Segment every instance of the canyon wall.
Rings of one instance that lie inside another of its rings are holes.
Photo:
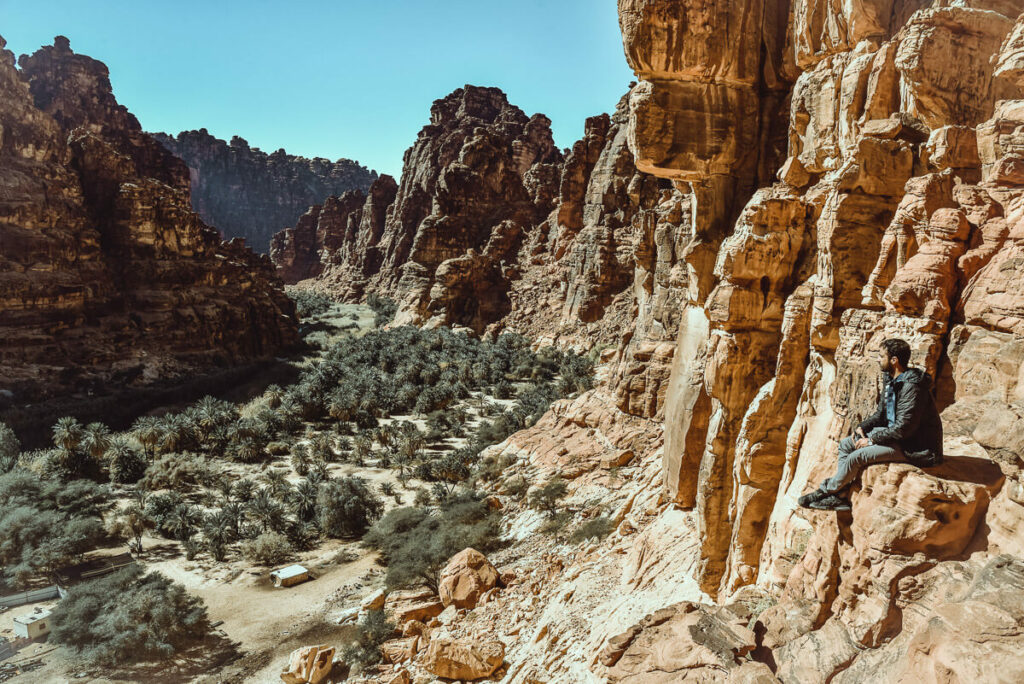
[[[354,299],[376,291],[400,300],[399,322],[465,326],[482,335],[515,329],[539,341],[597,350],[601,363],[596,389],[555,405],[539,423],[497,447],[537,481],[558,472],[582,503],[601,491],[619,529],[604,543],[560,562],[538,555],[527,595],[511,592],[495,611],[514,611],[530,639],[511,639],[509,681],[548,681],[552,676],[613,681],[682,681],[731,677],[736,681],[1017,681],[1023,678],[1024,520],[1022,362],[1024,179],[1024,5],[1018,0],[871,0],[867,2],[618,0],[625,55],[639,80],[611,115],[588,119],[584,137],[563,156],[551,147],[545,120],[516,114],[508,136],[493,132],[502,116],[469,114],[469,87],[435,104],[433,119],[409,153],[394,203],[387,209],[359,196],[313,209],[305,225],[279,236],[279,270]],[[905,464],[869,467],[854,490],[852,514],[799,510],[795,501],[835,470],[837,445],[875,405],[881,389],[878,348],[886,337],[904,337],[913,347],[912,362],[932,375],[944,425],[945,465],[925,471]],[[633,473],[616,487],[605,471],[622,466]],[[513,517],[513,531],[533,528],[524,513]],[[386,218],[362,226],[368,206]]]
[[[100,393],[110,386],[140,385],[202,369],[270,356],[297,341],[294,308],[267,258],[258,256],[237,241],[225,242],[190,209],[188,167],[142,130],[137,120],[113,96],[105,65],[72,51],[66,38],[58,37],[53,44],[20,59],[18,69],[11,51],[0,51],[0,270],[0,385],[9,400],[22,402],[87,390]]]
[[[207,224],[219,230],[225,239],[240,237],[258,253],[267,253],[273,234],[293,224],[311,205],[351,190],[366,191],[377,177],[376,173],[349,159],[339,159],[333,162],[323,158],[310,159],[288,154],[282,149],[269,154],[250,146],[246,140],[234,135],[229,143],[210,135],[206,129],[180,132],[176,137],[160,132],[151,136],[188,165],[192,207]]]
[[[1024,670],[1018,657],[1006,655],[1024,643],[1019,602],[1002,600],[1024,587],[1024,547],[1019,534],[1021,445],[1007,436],[1020,430],[1019,362],[1022,266],[1015,234],[1024,223],[1019,134],[1022,129],[1020,75],[1021,2],[878,2],[847,4],[806,1],[729,3],[712,10],[697,1],[619,0],[626,57],[641,80],[630,103],[630,143],[641,170],[688,184],[700,207],[700,185],[738,179],[751,162],[735,152],[761,149],[775,139],[756,105],[788,99],[787,153],[774,182],[760,183],[721,238],[715,260],[694,266],[713,286],[689,290],[675,356],[666,403],[663,473],[666,499],[696,514],[699,547],[694,576],[706,596],[728,603],[760,590],[779,602],[759,615],[761,657],[782,681],[909,681],[1016,680]],[[803,511],[794,502],[835,469],[837,443],[876,405],[880,383],[876,350],[886,337],[903,337],[914,349],[913,361],[935,377],[945,432],[946,465],[926,472],[906,465],[870,468],[853,495],[853,515]]]

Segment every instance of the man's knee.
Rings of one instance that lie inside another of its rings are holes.
[[[855,450],[856,442],[855,438],[852,436],[848,436],[840,441],[839,448],[839,456],[847,456]]]
[[[856,450],[850,454],[849,458],[853,461],[861,465],[869,465],[875,463],[886,463],[901,460],[901,452],[897,449],[891,447],[880,445],[871,445]]]

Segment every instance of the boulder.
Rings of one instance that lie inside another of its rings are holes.
[[[412,659],[418,651],[420,638],[418,635],[404,638],[391,640],[384,642],[381,646],[381,650],[384,661],[388,663],[401,663]]]
[[[383,610],[387,596],[387,592],[383,589],[379,589],[369,595],[361,601],[360,605],[361,609],[366,611],[375,610]]]
[[[381,680],[382,684],[411,684],[412,680],[408,671],[404,668],[381,676]]]
[[[499,573],[483,554],[471,548],[467,548],[452,557],[440,574],[439,585],[440,600],[444,606],[472,609],[476,604],[482,594],[495,586],[499,580]]]
[[[444,608],[443,604],[431,590],[426,589],[391,592],[386,598],[384,608],[385,612],[400,626],[412,620],[426,622],[440,614]]]
[[[285,684],[318,684],[326,678],[332,671],[335,648],[321,645],[303,647],[295,650],[289,655],[288,669],[280,673],[280,677]]]
[[[436,638],[431,641],[420,663],[426,669],[437,676],[452,679],[471,681],[490,676],[500,667],[504,659],[505,647],[502,642],[495,640],[479,642],[466,639],[455,640],[444,638]]]
[[[754,633],[745,626],[746,621],[727,607],[681,602],[652,613],[626,631],[611,638],[597,658],[607,669],[604,673],[608,682],[640,682],[663,683],[685,681],[710,681],[737,667],[739,660],[755,648],[756,640]]]

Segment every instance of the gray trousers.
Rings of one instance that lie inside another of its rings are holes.
[[[821,491],[831,494],[838,493],[850,485],[864,468],[872,464],[896,462],[902,462],[906,460],[902,450],[898,447],[878,445],[872,445],[859,449],[855,449],[855,443],[858,438],[853,435],[845,438],[840,442],[838,456],[837,472],[834,476],[823,481],[820,486]]]

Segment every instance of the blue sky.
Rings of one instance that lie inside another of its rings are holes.
[[[330,2],[281,2],[218,0],[169,2],[106,0],[0,0],[0,33],[17,56],[51,43],[55,34],[69,37],[72,49],[100,60],[109,66],[115,96],[137,116],[146,130],[172,132],[203,127],[224,140],[237,134],[268,153],[282,147],[294,155],[353,158],[378,171],[399,176],[403,153],[428,119],[430,103],[467,83],[501,87],[526,114],[542,112],[552,119],[556,143],[565,148],[581,136],[585,117],[611,110],[633,77],[623,57],[615,0],[341,0]]]

